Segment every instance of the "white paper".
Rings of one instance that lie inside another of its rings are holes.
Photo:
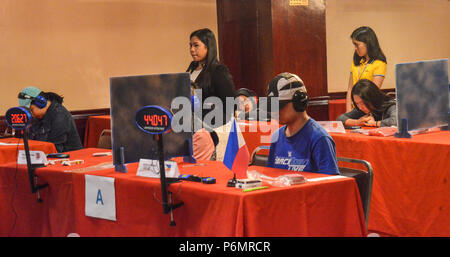
[[[116,212],[115,195],[114,178],[108,177],[97,176],[89,175],[85,175],[85,215],[92,217],[99,218],[116,221]]]
[[[337,133],[346,133],[345,129],[342,122],[340,121],[317,121],[317,123],[323,127],[328,133],[332,132]]]
[[[309,179],[308,177],[307,181],[310,182],[315,182],[319,181],[328,180],[337,179],[346,178],[345,176],[337,175],[333,175],[335,176],[330,176],[315,178]]]
[[[46,154],[42,151],[30,151],[30,158],[31,164],[46,164],[47,162]],[[17,162],[19,164],[27,164],[26,156],[25,154],[25,150],[19,150],[19,152]]]
[[[141,159],[140,158],[138,169],[136,175],[139,176],[155,178],[160,178],[160,173],[159,160]],[[165,161],[165,175],[166,177],[177,178],[179,177],[180,173],[176,162],[172,161]]]

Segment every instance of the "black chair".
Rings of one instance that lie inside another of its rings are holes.
[[[255,148],[255,149],[252,154],[249,166],[255,165],[256,166],[267,166],[267,160],[268,156],[266,155],[257,154],[262,150],[269,150],[270,148],[270,146],[262,145]]]
[[[350,177],[354,178],[357,184],[362,202],[363,209],[366,223],[366,227],[368,226],[370,205],[372,189],[373,179],[373,170],[371,165],[368,161],[357,159],[342,157],[337,157],[338,162],[343,162],[363,164],[365,166],[366,170],[357,169],[344,167],[339,167],[339,171],[342,176]]]
[[[109,149],[112,149],[111,134],[111,130],[109,129],[104,129],[101,134],[99,138],[99,139],[98,143],[97,148]]]
[[[361,200],[365,217],[366,227],[368,226],[368,222],[372,189],[373,177],[373,171],[372,167],[370,163],[364,160],[342,157],[337,157],[338,164],[340,162],[354,163],[363,164],[366,168],[366,172],[365,170],[343,167],[339,167],[340,175],[354,178],[359,190]],[[258,153],[262,150],[269,150],[271,146],[259,146],[253,151],[250,164],[248,165],[262,166],[266,166],[268,157],[268,155]]]

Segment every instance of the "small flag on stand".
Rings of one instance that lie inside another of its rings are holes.
[[[229,135],[226,147],[226,149],[223,161],[224,165],[234,173],[238,179],[245,178],[247,177],[247,170],[249,162],[250,157],[249,152],[244,139],[240,132],[239,128],[236,124],[236,120],[233,118]]]

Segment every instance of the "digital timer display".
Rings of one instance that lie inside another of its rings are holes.
[[[14,107],[9,109],[6,113],[5,117],[7,125],[16,130],[22,130],[24,129],[30,124],[32,116],[30,112],[26,109],[22,107]]]
[[[167,110],[159,106],[146,106],[142,108],[136,113],[135,120],[138,127],[143,131],[147,133],[154,134],[161,134],[165,132],[170,129],[171,122],[172,118],[172,114]]]
[[[161,127],[167,127],[168,125],[168,121],[167,123],[168,118],[166,114],[160,115],[155,114],[151,115],[149,114],[147,114],[143,116],[145,121],[146,121],[146,126]]]

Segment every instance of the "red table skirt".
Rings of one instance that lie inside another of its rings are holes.
[[[373,168],[374,177],[369,219],[369,230],[392,236],[450,236],[450,131],[441,131],[439,132],[431,132],[427,134],[415,135],[410,139],[390,137],[369,136],[352,133],[341,134],[332,133],[338,156],[362,159],[370,162]]]

